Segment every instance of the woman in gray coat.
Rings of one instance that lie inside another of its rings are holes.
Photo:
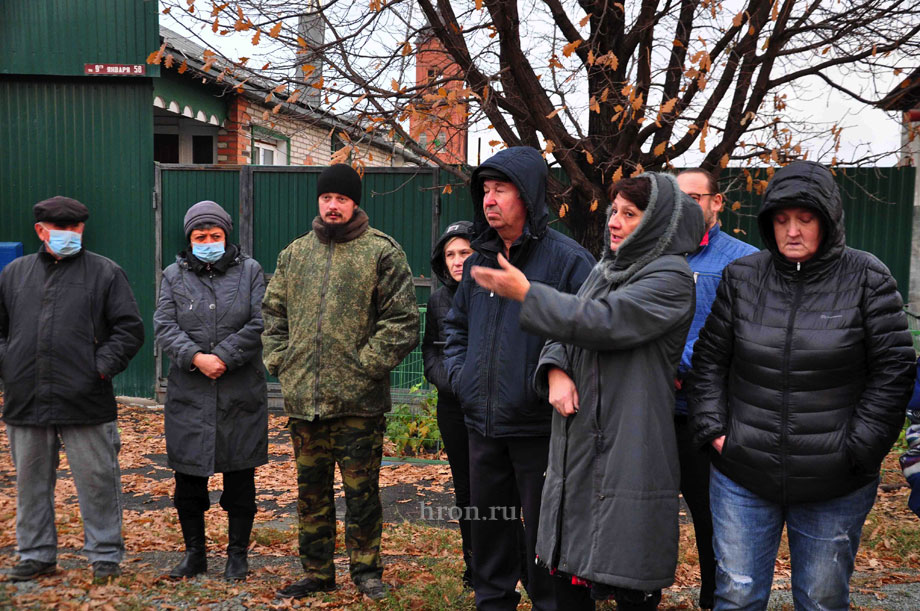
[[[218,204],[204,200],[189,208],[183,223],[189,245],[164,272],[154,322],[156,341],[170,359],[165,410],[165,424],[168,465],[175,470],[175,504],[185,542],[186,558],[169,573],[172,578],[190,577],[207,571],[204,513],[209,507],[208,478],[216,472],[223,472],[223,490],[219,503],[229,514],[227,558],[224,577],[229,580],[244,580],[248,572],[247,551],[256,508],[254,468],[267,462],[267,389],[261,357],[261,303],[265,289],[261,266],[227,241],[233,224],[230,217]]]
[[[681,192],[673,176],[649,173],[619,181],[610,188],[609,239],[602,257],[576,295],[566,295],[538,282],[531,283],[503,260],[504,272],[473,267],[472,276],[485,288],[522,301],[521,324],[525,330],[548,337],[535,377],[535,388],[555,406],[549,460],[543,492],[537,547],[538,560],[552,571],[587,581],[594,600],[616,598],[618,610],[656,609],[663,589],[673,583],[678,547],[679,472],[672,412],[675,374],[694,311],[694,279],[684,255],[696,250],[705,230],[700,206]]]

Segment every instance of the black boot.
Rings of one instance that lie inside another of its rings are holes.
[[[204,514],[200,513],[186,515],[180,514],[179,519],[185,544],[186,552],[185,558],[169,573],[169,578],[179,579],[205,573],[207,568]]]
[[[229,581],[236,580],[245,580],[248,573],[248,549],[254,516],[229,514],[228,535],[227,560],[223,578]]]
[[[471,528],[471,524],[469,520],[461,518],[459,522],[462,542],[462,552],[465,568],[462,577],[462,583],[465,590],[473,590],[472,569],[472,561]]]

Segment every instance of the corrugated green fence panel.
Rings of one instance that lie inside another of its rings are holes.
[[[205,170],[179,169],[168,169],[170,166],[160,166],[167,170],[161,173],[161,199],[163,224],[162,231],[163,246],[162,253],[163,269],[174,262],[176,254],[188,246],[184,233],[183,224],[185,213],[191,205],[203,200],[211,200],[217,202],[230,214],[234,224],[230,239],[234,243],[239,243],[239,169],[219,169],[217,165]]]
[[[297,237],[311,230],[311,223],[317,212],[316,182],[321,167],[313,171],[286,172],[266,171],[253,171],[253,256],[263,267],[266,273],[274,273],[278,253]]]
[[[84,239],[86,248],[115,260],[126,271],[146,325],[147,341],[126,371],[115,379],[117,393],[151,397],[153,389],[152,317],[154,302],[154,242],[152,196],[153,188],[153,130],[149,79],[118,80],[70,78],[52,80],[0,76],[0,162],[0,241],[23,241],[25,252],[35,252],[40,245],[33,231],[32,204],[60,193],[82,201],[91,209]]]
[[[898,283],[899,290],[906,300],[908,294],[915,168],[838,168],[836,177],[844,206],[847,246],[873,253],[888,266]],[[756,191],[747,191],[746,178],[742,170],[730,169],[723,172],[719,180],[726,192],[725,211],[721,216],[724,229],[736,237],[759,247],[763,247],[756,221],[762,198]],[[751,172],[753,180],[767,180],[767,171],[760,169]],[[737,211],[730,210],[735,202],[742,204]]]
[[[372,172],[369,168],[365,175],[365,200],[361,204],[369,216],[372,226],[392,236],[402,247],[406,253],[413,276],[431,277],[430,260],[433,208],[431,173],[395,174],[385,170]]]
[[[146,56],[159,48],[157,1],[149,0],[8,0],[1,3],[0,36],[0,74],[84,75],[84,64],[90,63],[143,65],[148,76],[159,76],[159,66],[146,65]]]

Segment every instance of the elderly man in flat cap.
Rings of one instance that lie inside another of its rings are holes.
[[[118,575],[123,554],[121,486],[118,456],[120,445],[112,378],[125,369],[144,341],[143,323],[125,273],[115,262],[82,248],[82,236],[89,213],[87,207],[74,199],[58,196],[34,205],[35,230],[42,244],[37,253],[14,260],[0,272],[0,373],[4,386],[3,414],[16,472],[17,494],[16,536],[20,562],[7,574],[12,581],[25,581],[55,571],[57,548],[54,508],[54,489],[60,449],[63,444],[77,490],[84,531],[84,550],[93,567],[94,581],[102,582]]]

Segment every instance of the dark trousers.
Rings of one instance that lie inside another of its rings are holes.
[[[254,477],[255,468],[223,473],[223,489],[219,503],[224,510],[230,514],[242,516],[254,516],[257,510]],[[209,509],[210,503],[208,492],[208,477],[196,476],[175,472],[175,484],[174,505],[180,515],[189,515],[203,513]]]
[[[699,603],[701,608],[712,608],[714,600],[716,565],[713,547],[713,530],[709,491],[710,473],[710,460],[708,451],[694,446],[691,440],[691,435],[686,416],[677,415],[674,420],[677,439],[681,480],[680,490],[689,508],[692,518],[698,553],[701,577],[700,599]]]
[[[467,516],[470,503],[469,440],[466,426],[461,408],[458,404],[443,401],[438,403],[437,410],[437,422],[447,456],[453,481],[456,506],[461,509],[459,523],[461,534],[464,560],[469,563],[471,559],[472,550],[471,531],[471,522]]]
[[[520,521],[523,516],[527,581],[526,588],[536,611],[594,609],[588,589],[554,577],[543,567],[534,563],[542,489],[548,456],[549,437],[535,437],[489,438],[469,429],[472,534],[473,546],[473,577],[477,608],[482,611],[515,609],[521,597],[514,588],[521,575],[519,540]]]

